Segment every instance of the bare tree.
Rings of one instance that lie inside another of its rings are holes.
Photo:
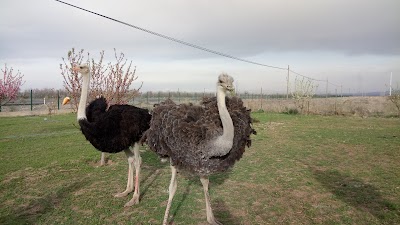
[[[17,96],[19,92],[20,88],[24,83],[23,79],[22,81],[23,76],[19,70],[18,70],[16,74],[14,76],[14,71],[12,67],[8,68],[6,64],[4,66],[4,71],[2,68],[1,70],[3,74],[3,78],[0,78],[0,113],[1,111],[1,106],[15,99],[16,99]]]
[[[388,96],[389,101],[390,101],[394,104],[397,109],[397,112],[400,119],[400,90],[392,90],[392,95],[390,96]]]
[[[309,103],[311,98],[315,95],[315,91],[317,87],[317,85],[313,84],[312,80],[303,76],[301,79],[297,76],[295,80],[294,90],[292,93],[292,97],[295,101],[295,104],[302,114],[304,113],[304,109],[307,105],[307,114],[309,110]]]

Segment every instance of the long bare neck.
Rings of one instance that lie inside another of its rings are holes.
[[[86,113],[85,111],[88,94],[89,85],[90,81],[90,74],[83,74],[82,77],[83,80],[82,85],[81,95],[78,107],[77,118],[77,120],[86,119]]]
[[[223,129],[223,134],[220,136],[216,137],[216,138],[212,144],[213,149],[209,152],[209,156],[223,156],[229,153],[229,152],[232,148],[233,144],[234,132],[234,128],[232,120],[226,106],[225,97],[226,96],[225,92],[222,87],[218,86],[217,89],[217,104],[220,118],[222,123]]]
[[[232,120],[226,106],[225,96],[226,96],[225,92],[222,88],[222,87],[217,86],[217,105],[223,128],[223,130],[222,139],[228,142],[233,142],[234,132],[234,128]]]

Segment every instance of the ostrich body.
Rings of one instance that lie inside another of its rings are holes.
[[[143,134],[149,127],[151,116],[147,110],[128,105],[111,105],[107,111],[107,103],[105,98],[101,97],[93,101],[86,107],[86,103],[87,99],[90,80],[90,70],[88,66],[84,64],[74,68],[74,70],[80,72],[83,80],[81,96],[78,107],[77,118],[83,134],[90,143],[98,150],[102,152],[113,153],[124,151],[128,159],[128,178],[126,190],[115,195],[115,197],[122,197],[126,196],[134,190],[134,194],[131,200],[124,205],[129,206],[139,203],[139,180],[141,161],[138,143]],[[133,183],[133,167],[135,167],[135,183]]]
[[[149,147],[161,157],[169,157],[171,165],[172,175],[169,190],[169,197],[164,217],[163,224],[167,224],[170,206],[177,187],[176,174],[178,169],[199,176],[204,190],[206,204],[207,220],[210,224],[220,224],[215,218],[212,211],[208,190],[208,175],[220,172],[224,172],[233,167],[234,163],[242,157],[246,146],[250,147],[251,144],[250,135],[255,133],[251,126],[250,110],[246,110],[240,98],[234,97],[230,98],[226,97],[226,91],[233,90],[232,82],[233,78],[225,74],[219,76],[217,87],[217,97],[210,98],[203,100],[201,106],[187,105],[185,104],[177,105],[170,100],[165,101],[154,108],[150,127],[143,136],[142,141],[146,141]]]

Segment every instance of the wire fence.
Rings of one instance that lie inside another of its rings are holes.
[[[345,94],[326,94],[315,95],[306,101],[300,109],[298,103],[292,96],[287,97],[286,93],[266,93],[260,88],[259,92],[240,91],[235,94],[243,100],[244,106],[253,111],[257,111],[283,113],[292,113],[330,115],[388,116],[397,115],[398,113],[394,105],[388,99],[385,92],[381,93],[382,96],[364,96],[359,93]],[[30,90],[21,93],[17,99],[0,107],[0,116],[15,115],[51,115],[57,113],[74,112],[73,108],[71,104],[63,106],[62,101],[67,95],[65,91],[57,90],[46,94],[37,90]],[[207,92],[163,91],[149,91],[140,93],[129,101],[128,104],[143,108],[152,109],[154,105],[166,100],[170,99],[179,104],[185,104],[190,103],[195,104],[199,104],[204,97],[211,97],[215,96],[215,92]]]

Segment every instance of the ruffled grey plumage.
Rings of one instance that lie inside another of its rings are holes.
[[[250,135],[256,133],[251,124],[252,120],[250,116],[250,111],[245,108],[241,99],[236,97],[226,97],[226,106],[232,119],[234,127],[234,132],[233,145],[227,155],[214,157],[210,154],[213,150],[212,140],[221,135],[223,131],[222,125],[217,105],[217,97],[205,98],[199,106],[187,104],[176,105],[173,101],[169,100],[161,103],[155,107],[152,113],[152,120],[149,128],[144,134],[142,141],[146,141],[150,148],[162,157],[170,157],[172,165],[179,169],[194,174],[203,176],[218,172],[224,172],[233,166],[235,162],[241,158],[245,150],[246,146],[250,147],[251,143]]]

